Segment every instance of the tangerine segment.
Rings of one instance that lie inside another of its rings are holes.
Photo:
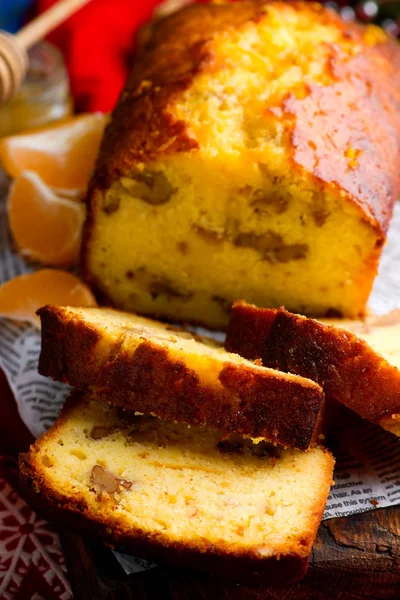
[[[25,171],[13,183],[8,200],[8,214],[10,229],[16,244],[22,254],[31,259],[50,265],[66,265],[71,264],[77,260],[80,248],[82,229],[85,216],[85,208],[82,204],[57,196],[42,180],[35,172]]]
[[[95,298],[89,287],[85,284],[75,275],[65,271],[53,269],[42,269],[35,272],[15,277],[0,286],[0,316],[17,320],[28,321],[37,326],[41,325],[35,312],[43,305],[50,304],[81,306],[97,306]]]
[[[6,137],[0,140],[0,160],[5,171],[12,177],[17,177],[23,170],[31,170],[36,171],[47,185],[57,188],[70,189],[86,187],[93,169],[105,125],[108,117],[100,113],[80,115],[57,124],[34,130],[27,133]]]

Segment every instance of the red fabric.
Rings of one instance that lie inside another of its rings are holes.
[[[0,598],[6,600],[26,600],[34,597],[46,600],[72,600],[72,595],[66,571],[65,562],[58,535],[53,527],[34,513],[20,496],[18,492],[18,476],[17,463],[14,457],[18,452],[27,450],[33,437],[20,418],[14,398],[2,371],[0,369]]]
[[[18,475],[16,461],[11,458],[0,455],[0,598],[7,600],[26,600],[30,598],[41,598],[45,600],[72,600],[72,593],[68,582],[64,558],[57,533],[48,523],[39,517],[29,508],[16,491]]]
[[[13,394],[3,372],[0,368],[0,454],[11,454],[15,456],[19,453],[27,450],[34,439],[32,435],[26,426],[21,420]]]
[[[154,8],[160,0],[92,0],[49,36],[49,40],[60,48],[64,55],[70,78],[72,94],[78,110],[109,112],[113,108],[127,76],[129,54],[134,50],[134,35],[137,29],[151,17]],[[57,0],[38,0],[39,12],[48,9]]]
[[[18,471],[15,457],[19,451],[26,451],[33,440],[33,437],[20,418],[14,398],[2,371],[0,369],[0,598],[6,600],[26,600],[34,597],[46,600],[73,600],[67,574],[65,562],[58,535],[53,527],[34,513],[18,493]]]

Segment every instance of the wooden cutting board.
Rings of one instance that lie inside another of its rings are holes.
[[[326,521],[321,525],[313,550],[307,576],[303,581],[285,588],[270,587],[252,588],[191,571],[162,566],[139,574],[126,576],[109,549],[99,543],[89,542],[70,533],[62,533],[62,541],[75,600],[214,600],[371,600],[400,600],[400,506]]]

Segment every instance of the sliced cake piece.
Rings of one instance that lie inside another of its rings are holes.
[[[191,427],[147,416],[139,416],[77,394],[70,398],[56,424],[31,447],[29,453],[21,456],[20,465],[23,483],[33,505],[40,508],[45,516],[61,521],[63,526],[71,526],[100,536],[117,548],[149,558],[224,574],[237,580],[292,581],[304,574],[332,481],[334,459],[327,450],[317,447],[305,452],[277,447],[265,442],[257,444],[240,437],[223,441],[216,430]]]
[[[249,359],[261,358],[264,365],[310,378],[322,385],[327,396],[331,396],[367,419],[400,436],[400,309],[382,317],[369,317],[362,321],[340,320],[315,320],[291,313],[283,309],[261,309],[243,302],[234,303],[225,347]]]
[[[38,372],[79,389],[89,388],[99,397],[127,409],[199,426],[205,424],[220,430],[225,436],[236,432],[254,438],[261,437],[280,444],[305,449],[318,438],[324,395],[320,386],[309,380],[262,367],[233,354],[228,354],[218,342],[166,324],[108,309],[93,309],[47,306],[39,310],[42,323],[42,348]]]

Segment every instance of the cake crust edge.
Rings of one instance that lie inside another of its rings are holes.
[[[262,437],[271,442],[304,450],[311,445],[316,445],[323,427],[325,396],[320,386],[309,379],[293,377],[281,372],[267,369],[258,375],[250,366],[222,363],[216,386],[209,384],[182,360],[170,355],[162,345],[143,340],[133,353],[121,349],[123,339],[109,340],[102,348],[105,356],[99,358],[98,343],[104,341],[102,333],[94,326],[76,318],[64,307],[46,306],[38,310],[42,323],[42,344],[39,362],[39,373],[70,385],[78,389],[90,388],[98,399],[123,408],[197,426],[207,425],[221,431],[221,435],[226,437],[234,433],[256,438]]]
[[[321,323],[319,321],[289,312],[284,309],[263,309],[250,305],[243,301],[237,301],[233,306],[225,346],[228,351],[236,352],[249,360],[260,358],[266,366],[309,377],[324,387],[327,396],[331,396],[366,419],[389,430],[399,428],[398,421],[400,417],[400,371],[375,350],[364,340],[346,329]]]

